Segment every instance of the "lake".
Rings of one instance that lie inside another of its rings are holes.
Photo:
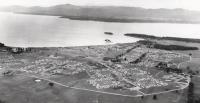
[[[97,45],[106,45],[111,43],[105,43],[105,39],[108,39],[112,41],[112,43],[122,43],[135,42],[139,40],[139,39],[124,36],[125,33],[141,33],[159,36],[170,36],[174,37],[195,38],[200,38],[200,24],[181,24],[159,23],[112,23],[106,22],[88,21],[70,20],[65,18],[61,18],[54,16],[32,15],[18,14],[10,13],[6,13],[0,12],[0,42],[4,43],[9,46],[30,47],[61,47],[74,46]],[[115,35],[107,35],[103,32],[111,32]]]

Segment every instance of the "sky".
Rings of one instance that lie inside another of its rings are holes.
[[[9,6],[13,5],[30,6],[51,6],[61,4],[66,4],[83,5],[87,5],[104,6],[111,6],[109,5],[116,6],[132,6],[136,7],[153,8],[170,8],[168,9],[180,8],[192,10],[199,10],[200,12],[200,0],[0,0],[0,6]]]

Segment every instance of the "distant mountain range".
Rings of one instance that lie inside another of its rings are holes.
[[[38,6],[32,7],[12,6],[8,7],[0,8],[1,11],[11,12],[27,14],[40,15],[44,15],[59,16],[63,18],[67,18],[75,20],[93,20],[97,21],[114,22],[146,22],[175,23],[200,23],[200,12],[198,11],[193,11],[182,9],[148,9],[137,7],[131,7],[111,6],[77,6],[69,4],[65,4],[63,5],[59,5],[48,7],[40,7]]]

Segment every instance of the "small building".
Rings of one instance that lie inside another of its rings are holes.
[[[155,67],[160,68],[167,68],[168,66],[168,64],[164,62],[159,62],[161,63],[157,63],[159,64]]]
[[[8,48],[7,51],[9,51],[9,52],[17,54],[25,52],[30,52],[31,50],[31,48],[25,48],[15,47],[11,47],[13,48]]]
[[[22,53],[24,51],[22,50],[24,49],[15,47],[11,49],[11,52],[14,53]]]
[[[2,74],[5,76],[10,76],[14,75],[14,72],[11,70],[6,70],[8,71],[4,71]]]
[[[38,83],[38,82],[42,82],[40,81],[42,80],[38,79],[33,80]]]
[[[31,52],[31,48],[22,48],[24,52]]]

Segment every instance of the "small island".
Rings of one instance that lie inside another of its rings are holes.
[[[113,35],[113,33],[111,32],[104,32],[104,34],[109,35]]]

